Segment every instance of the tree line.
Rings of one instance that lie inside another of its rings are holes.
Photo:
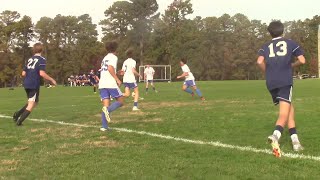
[[[251,20],[246,16],[242,14],[229,15],[225,14],[219,17],[202,17],[188,18],[193,12],[191,0],[173,0],[162,15],[158,11],[158,4],[156,0],[132,0],[128,1],[117,1],[104,12],[106,18],[98,24],[102,26],[103,37],[100,42],[96,24],[92,23],[92,18],[87,14],[79,16],[64,16],[60,14],[53,18],[43,17],[34,24],[29,16],[21,16],[18,12],[6,10],[0,13],[0,87],[4,87],[14,82],[21,82],[20,74],[24,63],[31,55],[30,42],[35,40],[43,43],[45,47],[44,55],[47,60],[47,70],[60,83],[64,83],[69,75],[86,73],[91,69],[98,70],[101,61],[106,52],[104,48],[104,42],[116,40],[119,44],[118,56],[120,65],[125,59],[125,50],[129,48],[135,49],[135,58],[139,65],[151,64],[164,65],[173,65],[173,77],[180,73],[180,68],[178,64],[179,59],[183,57],[187,59],[192,70],[198,80],[247,80],[262,79],[263,75],[256,66],[257,51],[270,37],[267,31],[267,24],[259,20]],[[307,64],[299,69],[295,69],[295,73],[305,73],[316,76],[318,70],[317,43],[317,35],[320,16],[316,15],[312,19],[298,20],[285,22],[286,29],[285,36],[295,40],[303,47],[307,60]]]

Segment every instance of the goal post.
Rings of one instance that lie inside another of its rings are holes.
[[[319,24],[318,31],[318,78],[320,78],[320,26]]]
[[[155,71],[154,77],[154,81],[165,82],[171,82],[171,75],[172,71],[171,69],[171,65],[150,65]],[[142,77],[141,79],[139,76],[139,82],[143,82],[145,81],[144,77],[144,73],[146,66],[139,66],[139,73]]]

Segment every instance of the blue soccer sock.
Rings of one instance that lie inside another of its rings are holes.
[[[188,88],[184,91],[190,94],[193,94],[193,91],[189,88]]]
[[[113,103],[108,107],[108,112],[110,113],[121,107],[123,105],[119,102],[117,101]]]
[[[203,97],[201,92],[200,89],[196,89],[196,92],[199,97]]]
[[[138,102],[134,102],[134,107],[138,107]]]
[[[102,127],[107,129],[108,128],[108,124],[106,119],[105,114],[103,111],[101,115],[102,117]]]

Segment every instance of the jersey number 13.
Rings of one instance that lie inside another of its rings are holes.
[[[274,43],[271,43],[269,46],[270,53],[269,56],[270,58],[278,56],[286,56],[287,54],[287,43],[284,41],[279,41],[276,45],[277,48],[279,48],[279,51],[275,52],[274,47]]]

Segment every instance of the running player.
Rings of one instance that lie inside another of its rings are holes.
[[[133,56],[133,51],[132,49],[128,49],[126,53],[128,59],[124,61],[122,68],[122,69],[123,74],[124,72],[123,83],[125,87],[125,92],[124,96],[127,97],[131,96],[130,95],[130,89],[133,89],[135,96],[134,95],[134,100],[133,111],[139,111],[138,104],[139,95],[139,91],[135,76],[140,76],[138,72],[136,70],[136,61],[132,58]]]
[[[112,121],[111,120],[110,117],[110,113],[123,106],[124,102],[124,98],[121,91],[119,87],[121,83],[120,79],[117,77],[116,72],[118,60],[118,57],[116,56],[116,52],[118,45],[116,42],[108,42],[106,45],[106,49],[108,53],[104,58],[102,61],[101,66],[100,78],[99,85],[100,94],[103,105],[102,112],[102,127],[99,129],[102,131],[107,131],[108,129],[108,122]],[[110,105],[110,98],[115,98],[116,100],[115,102]]]
[[[89,81],[90,83],[93,87],[94,94],[95,92],[96,94],[96,90],[98,85],[99,80],[98,76],[94,73],[94,70],[91,70],[88,76],[89,77]]]
[[[28,103],[23,107],[19,110],[14,113],[13,118],[17,126],[21,126],[24,121],[31,113],[38,103],[39,102],[40,84],[41,77],[49,81],[54,85],[56,85],[56,81],[48,75],[45,71],[46,64],[46,60],[41,54],[43,51],[43,45],[40,43],[36,43],[33,47],[33,53],[34,55],[29,59],[24,67],[22,74],[24,78],[24,82],[23,84],[27,95],[28,101]]]
[[[294,151],[299,151],[304,150],[298,138],[295,122],[294,111],[294,107],[292,103],[293,73],[293,68],[305,64],[305,60],[304,53],[300,46],[295,42],[291,40],[282,37],[284,30],[284,25],[279,21],[274,21],[268,26],[268,30],[270,34],[273,39],[264,45],[259,51],[259,56],[257,61],[258,65],[261,69],[266,75],[266,81],[267,87],[272,97],[274,104],[277,105],[279,104],[279,114],[274,131],[272,135],[268,137],[268,141],[271,143],[273,150],[273,154],[277,157],[281,157],[281,153],[280,149],[279,140],[283,132],[285,126],[288,126],[289,132],[291,136],[292,143]],[[298,60],[292,64],[292,58],[297,56]]]
[[[151,85],[153,89],[156,93],[158,92],[155,87],[154,82],[154,78],[155,70],[149,65],[147,65],[144,71],[144,75],[146,84],[146,93],[148,93],[149,88],[149,84]]]
[[[195,81],[195,79],[187,64],[185,63],[187,63],[186,59],[182,58],[180,61],[180,65],[182,69],[183,73],[183,74],[177,77],[177,79],[185,78],[184,85],[183,83],[182,90],[192,95],[192,97],[194,97],[194,93],[193,90],[195,90],[195,91],[202,101],[206,100],[205,99],[202,94],[200,90],[200,89],[197,88]]]

